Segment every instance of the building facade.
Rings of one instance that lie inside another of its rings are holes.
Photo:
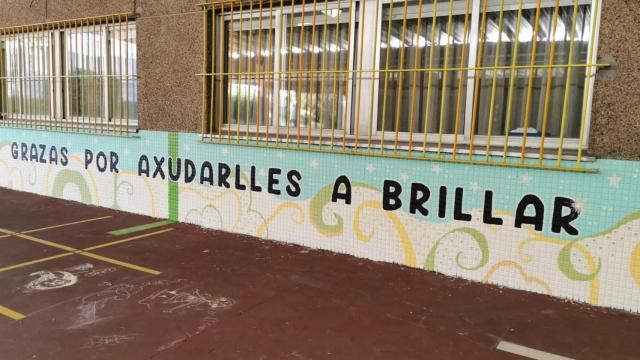
[[[631,45],[640,39],[638,7],[625,0],[419,0],[246,1],[228,0],[202,4],[198,1],[114,0],[110,1],[0,0],[0,186],[265,238],[441,272],[445,274],[625,310],[640,311],[640,147],[640,123],[636,113],[640,100],[640,55]]]

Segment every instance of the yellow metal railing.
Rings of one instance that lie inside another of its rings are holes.
[[[137,75],[135,14],[124,13],[97,17],[91,17],[11,27],[0,28],[0,126],[41,129],[53,131],[67,131],[126,135],[137,128]]]
[[[583,163],[595,69],[607,65],[594,63],[601,0],[302,0],[298,1],[268,0],[256,1],[224,0],[200,5],[203,10],[203,39],[202,106],[202,139],[206,142],[360,155],[589,172],[596,171]]]

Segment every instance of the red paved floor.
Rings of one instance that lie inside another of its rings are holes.
[[[502,340],[577,359],[636,359],[640,357],[640,316],[560,301],[551,297],[493,287],[413,269],[220,232],[204,230],[195,226],[175,224],[122,236],[107,235],[108,231],[158,221],[150,218],[0,189],[0,228],[17,232],[107,216],[111,218],[17,235],[0,237],[0,305],[26,316],[18,321],[0,314],[0,359],[419,359],[525,359],[496,349],[496,345]],[[9,269],[11,265],[70,252],[53,245],[81,249],[167,229],[172,230],[90,251],[90,256],[73,253],[51,260]],[[128,264],[114,264],[111,258]],[[55,243],[41,244],[38,239]]]

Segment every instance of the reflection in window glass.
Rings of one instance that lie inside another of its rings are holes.
[[[3,58],[0,74],[7,77],[2,89],[4,107],[1,112],[15,115],[33,117],[37,116],[48,115],[50,110],[50,94],[49,69],[47,65],[50,50],[48,33],[38,32],[4,37],[4,41],[1,45]]]
[[[225,25],[227,33],[227,42],[228,46],[227,59],[228,72],[236,73],[241,72],[258,72],[269,73],[273,71],[274,61],[273,55],[274,33],[273,29],[265,28],[269,22],[268,18],[262,18],[263,30],[259,30],[260,18],[254,18],[252,23],[249,19],[242,21],[227,21]],[[273,99],[273,84],[270,76],[264,75],[260,77],[253,75],[240,76],[231,74],[227,78],[229,116],[225,120],[225,124],[229,119],[232,124],[248,125],[266,125],[266,120],[272,116],[267,110],[272,108],[268,104],[269,99]]]
[[[454,133],[456,114],[459,106],[460,118],[458,132],[462,132],[464,119],[466,92],[466,81],[462,81],[462,88],[460,92],[460,77],[466,75],[461,71],[442,71],[420,71],[414,76],[411,72],[380,72],[378,98],[378,130],[396,131],[397,106],[401,107],[398,125],[398,132],[409,132],[411,107],[412,101],[414,107],[413,133],[422,133],[428,120],[427,133],[438,133],[442,121],[442,132],[446,134]],[[448,16],[436,17],[434,30],[433,17],[425,14],[419,19],[416,12],[407,16],[405,34],[403,39],[403,23],[404,7],[396,3],[392,12],[388,4],[383,8],[381,41],[379,52],[380,69],[402,69],[431,68],[457,68],[466,66],[469,49],[469,42],[467,34],[466,55],[462,61],[464,37],[465,15],[454,15],[448,34]],[[400,64],[402,48],[404,48],[404,63]],[[401,89],[398,89],[400,76],[404,77]],[[412,100],[414,86],[416,95]],[[420,32],[418,33],[418,22],[420,22]],[[430,65],[431,55],[433,60]]]
[[[299,120],[302,128],[310,126],[315,129],[343,129],[345,121],[347,102],[346,83],[350,73],[308,73],[309,69],[315,71],[321,70],[342,71],[349,69],[349,54],[354,55],[349,48],[349,24],[348,11],[335,9],[322,15],[316,14],[314,28],[312,11],[296,15],[288,19],[291,25],[284,33],[284,43],[280,52],[282,67],[294,73],[290,79],[282,81],[280,101],[280,126],[297,126]],[[351,39],[354,44],[356,37]]]
[[[497,55],[500,64],[512,65],[515,46],[518,45],[518,58],[515,65],[529,65],[532,57],[533,37],[535,18],[535,8],[522,11],[520,31],[516,42],[517,11],[504,12],[502,35],[498,35],[499,27],[499,12],[488,13],[484,39],[483,66],[493,66]],[[585,79],[583,67],[574,67],[569,70],[562,68],[552,69],[546,136],[557,138],[560,134],[568,70],[572,72],[569,85],[568,110],[565,131],[565,136],[575,138],[579,137]],[[506,135],[510,79],[515,76],[512,93],[511,112],[509,131],[510,135],[519,135],[523,134],[530,72],[529,68],[514,70],[497,70],[496,78],[491,135]],[[573,6],[561,7],[554,37],[553,32],[553,8],[545,8],[541,10],[535,58],[536,65],[550,64],[551,46],[555,44],[554,64],[568,64],[573,23]],[[543,123],[548,74],[548,69],[535,69],[529,117],[529,126],[528,135],[541,135]],[[490,116],[494,71],[482,71],[477,108],[477,134],[487,135]],[[588,6],[581,6],[576,21],[572,64],[587,63],[590,29],[590,11]],[[500,41],[500,53],[496,55],[498,43]]]

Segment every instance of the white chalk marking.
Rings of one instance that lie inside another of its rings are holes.
[[[532,359],[539,360],[575,360],[575,359],[531,348],[513,343],[505,341],[500,341],[496,348],[496,349],[518,355]]]
[[[38,278],[25,285],[25,292],[30,292],[48,290],[66,287],[69,286],[74,285],[78,280],[77,276],[69,272],[63,271],[40,271],[30,274],[30,276],[38,276]]]

